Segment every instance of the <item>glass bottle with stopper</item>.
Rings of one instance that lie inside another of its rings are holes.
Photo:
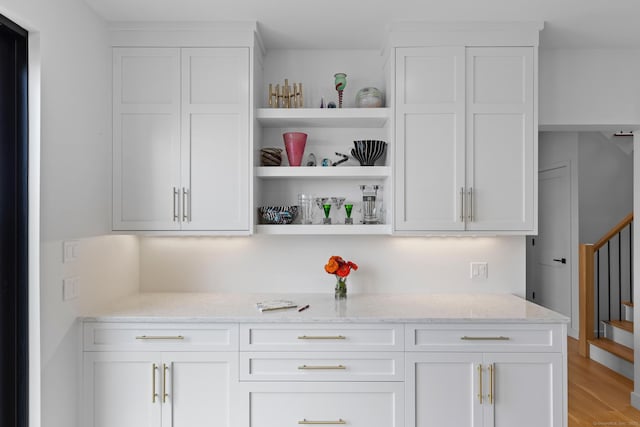
[[[377,210],[376,201],[380,187],[379,185],[359,185],[363,195],[363,224],[378,224],[379,222],[378,214]]]

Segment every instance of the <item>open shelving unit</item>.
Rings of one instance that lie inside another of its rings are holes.
[[[256,117],[259,123],[264,127],[270,128],[293,127],[297,128],[302,127],[359,128],[380,128],[384,127],[390,118],[391,112],[390,108],[311,108],[286,109],[284,108],[260,108],[256,110]]]

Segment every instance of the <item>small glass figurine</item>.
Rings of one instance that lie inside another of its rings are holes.
[[[335,87],[338,92],[339,99],[338,108],[342,108],[343,106],[343,92],[346,87],[347,81],[346,83],[346,79],[347,75],[344,73],[337,73],[334,75],[335,81],[334,80]]]
[[[346,214],[345,220],[345,224],[353,224],[353,218],[351,218],[352,208],[353,210],[353,204],[351,203],[347,203],[344,205]]]

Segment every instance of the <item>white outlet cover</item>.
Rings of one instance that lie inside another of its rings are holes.
[[[75,240],[70,240],[68,241],[63,241],[63,263],[67,263],[75,261],[78,257],[78,253],[79,241]]]
[[[484,280],[488,278],[488,262],[470,262],[470,278],[476,280]]]
[[[71,277],[63,279],[63,284],[62,291],[63,301],[66,301],[78,298],[79,294],[79,290],[80,282],[79,277]]]

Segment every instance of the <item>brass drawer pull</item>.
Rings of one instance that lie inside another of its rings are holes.
[[[345,370],[347,366],[341,365],[302,365],[297,368],[300,370]]]
[[[478,369],[479,381],[479,390],[478,399],[480,404],[483,404],[483,379],[482,381],[483,375],[483,371],[482,364],[479,364],[477,368]]]
[[[155,403],[158,396],[156,392],[156,371],[158,370],[158,366],[154,363],[153,365],[152,363],[152,403]]]
[[[347,337],[341,335],[333,336],[313,336],[301,335],[303,336],[298,336],[298,339],[303,340],[345,340],[346,338]]]
[[[184,340],[184,336],[179,335],[175,336],[152,336],[142,335],[140,336],[136,336],[135,339],[138,340]]]
[[[340,419],[336,421],[315,421],[304,419],[299,421],[298,420],[298,424],[303,425],[338,425],[338,424],[342,425],[347,424],[345,420]]]
[[[489,378],[490,382],[488,398],[489,400],[489,404],[494,404],[495,398],[494,388],[495,382],[495,367],[493,363],[488,366]]]
[[[460,338],[461,340],[474,341],[507,341],[511,339],[508,337],[503,336],[487,337],[478,337],[464,336]]]

